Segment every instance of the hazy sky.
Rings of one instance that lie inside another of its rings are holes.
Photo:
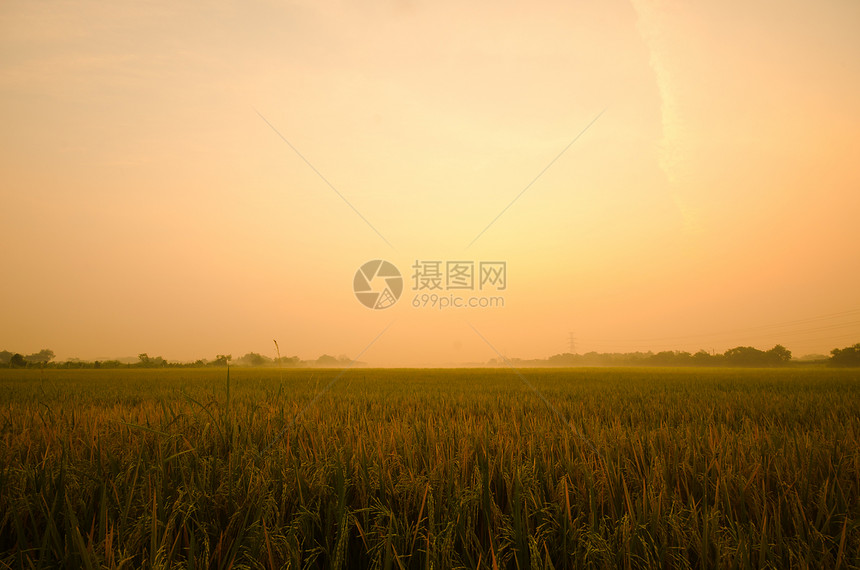
[[[313,359],[323,353],[355,356],[390,325],[360,359],[377,365],[425,365],[484,361],[496,356],[470,325],[507,356],[534,358],[565,351],[572,330],[578,351],[690,350],[785,344],[796,356],[860,342],[860,7],[856,0],[707,2],[407,2],[27,2],[0,4],[0,242],[1,348],[27,353],[51,347],[60,358],[157,354],[183,360],[254,351],[272,355],[275,338],[283,353]],[[416,260],[508,262],[504,308],[441,310],[413,308],[412,267]],[[385,310],[368,310],[352,294],[354,272],[371,259],[389,259],[405,276],[400,302]],[[469,248],[468,244],[603,110],[598,120]],[[272,124],[392,246],[387,245],[257,113]]]

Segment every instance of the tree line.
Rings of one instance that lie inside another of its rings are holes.
[[[768,350],[760,350],[753,347],[741,346],[729,349],[722,353],[710,353],[704,350],[694,353],[678,351],[616,353],[589,352],[582,354],[563,353],[536,360],[510,359],[513,363],[524,366],[731,366],[768,367],[785,366],[792,362],[790,351],[780,344]],[[146,353],[139,354],[136,362],[116,360],[89,361],[77,359],[55,362],[55,353],[49,349],[44,349],[39,352],[27,355],[6,350],[0,351],[0,367],[7,368],[170,368],[225,367],[229,364],[250,367],[345,367],[353,361],[347,356],[336,357],[325,354],[314,360],[302,360],[297,356],[272,358],[255,352],[250,352],[234,360],[230,354],[217,354],[213,360],[203,359],[187,362],[168,361],[160,356],[150,356]],[[842,349],[834,348],[829,356],[817,362],[836,367],[860,367],[860,343]],[[495,359],[488,362],[493,366],[501,363]],[[366,364],[358,362],[359,367]]]
[[[513,363],[528,366],[706,366],[775,367],[789,365],[792,361],[791,352],[782,345],[777,345],[767,351],[747,346],[741,346],[729,349],[722,353],[713,353],[702,350],[695,353],[680,351],[609,353],[590,352],[582,354],[562,353],[540,360],[524,360],[512,359]],[[841,349],[836,348],[831,351],[831,356],[815,362],[836,367],[851,367],[860,366],[860,343]],[[494,359],[493,364],[499,363]]]
[[[104,360],[85,360],[74,358],[60,362],[54,361],[55,353],[47,348],[29,355],[4,350],[0,352],[0,368],[55,368],[59,369],[88,368],[177,368],[222,367],[229,365],[256,367],[270,366],[275,367],[344,367],[353,362],[350,358],[342,355],[337,357],[325,354],[314,360],[303,360],[296,356],[271,358],[255,352],[250,352],[234,360],[231,354],[217,354],[214,359],[202,359],[186,362],[169,361],[161,356],[151,356],[147,353],[140,353],[135,361],[114,359]],[[365,363],[356,363],[354,365],[362,365]]]

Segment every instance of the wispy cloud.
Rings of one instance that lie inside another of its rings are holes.
[[[679,77],[678,64],[673,55],[683,51],[683,47],[670,33],[671,27],[668,21],[672,12],[683,8],[680,4],[654,0],[630,0],[638,18],[637,27],[649,51],[649,63],[654,73],[661,98],[662,139],[660,145],[660,166],[670,185],[673,198],[688,232],[694,233],[702,230],[700,213],[689,194],[691,156],[689,124],[684,112],[683,92]]]

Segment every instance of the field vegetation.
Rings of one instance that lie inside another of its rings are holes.
[[[822,368],[742,369],[648,368],[526,369],[520,375],[505,369],[418,370],[228,369],[0,370],[0,565],[11,568],[582,568],[851,568],[860,561],[860,371]]]

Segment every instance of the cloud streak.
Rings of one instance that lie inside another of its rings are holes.
[[[678,38],[672,35],[672,30],[678,29],[669,25],[672,12],[678,5],[659,0],[630,0],[637,17],[637,27],[649,52],[649,64],[654,73],[661,100],[661,118],[662,136],[660,144],[660,167],[670,184],[673,200],[683,220],[685,229],[690,233],[697,233],[702,230],[701,215],[690,194],[691,178],[691,166],[690,125],[685,116],[683,90],[679,62],[676,54],[683,49]]]

